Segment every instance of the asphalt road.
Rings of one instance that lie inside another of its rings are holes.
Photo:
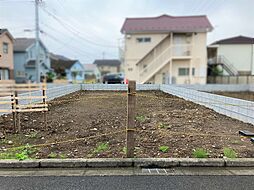
[[[128,190],[132,189],[143,190],[148,190],[152,189],[159,190],[169,189],[176,190],[215,190],[219,189],[228,190],[250,190],[254,189],[254,176],[191,176],[185,175],[187,176],[75,176],[77,177],[71,176],[64,177],[62,176],[46,176],[42,177],[36,176],[13,177],[9,176],[5,177],[0,177],[0,189],[3,190],[70,190],[74,189],[91,190]]]

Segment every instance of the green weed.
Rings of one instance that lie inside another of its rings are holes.
[[[51,152],[48,156],[48,158],[56,158],[57,156],[57,154],[53,152]]]
[[[28,145],[20,147],[10,149],[3,153],[0,153],[0,159],[14,159],[23,160],[31,158],[31,157],[37,150],[36,148],[29,146],[31,145]]]
[[[94,153],[100,153],[105,151],[108,150],[109,146],[108,143],[101,143],[95,148]]]
[[[147,121],[146,120],[146,117],[142,115],[138,116],[136,116],[136,121],[143,122]]]
[[[170,129],[171,127],[171,126],[164,123],[159,123],[158,126],[158,128],[165,129]]]
[[[193,156],[196,158],[207,158],[208,156],[208,155],[207,151],[201,148],[199,148],[193,151]]]
[[[168,152],[169,148],[168,146],[161,146],[160,145],[159,150],[164,153]]]
[[[228,158],[236,158],[237,157],[237,153],[231,148],[224,148],[223,150],[224,156],[226,156]]]

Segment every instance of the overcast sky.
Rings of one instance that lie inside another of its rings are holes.
[[[118,41],[123,37],[120,32],[121,27],[126,17],[134,17],[157,16],[162,14],[166,14],[174,16],[189,15],[201,15],[206,14],[214,27],[214,31],[208,34],[208,43],[224,38],[240,35],[244,35],[254,37],[254,0],[96,0],[44,0],[40,7],[40,19],[41,39],[50,51],[74,59],[78,59],[85,63],[92,63],[95,59],[99,59],[103,57],[103,51],[105,58],[118,58]],[[0,28],[8,28],[14,37],[34,37],[34,0],[0,0]],[[24,29],[30,29],[30,32],[24,32]]]

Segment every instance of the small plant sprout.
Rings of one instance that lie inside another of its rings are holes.
[[[136,116],[136,121],[143,122],[145,122],[146,118],[145,116],[141,115],[140,116]]]
[[[56,158],[57,156],[57,154],[53,152],[51,152],[48,156],[48,158]]]
[[[237,153],[231,148],[224,148],[223,151],[225,157],[230,158],[236,158],[237,157]]]
[[[168,152],[169,148],[168,146],[160,146],[159,149],[161,152],[166,153]]]
[[[193,151],[193,156],[196,158],[207,158],[208,156],[208,155],[207,151],[201,148],[197,148],[197,149]]]
[[[127,147],[123,147],[123,150],[122,150],[124,154],[127,154]]]
[[[94,153],[100,153],[105,151],[108,150],[109,146],[108,143],[100,143],[96,148],[94,151]]]
[[[158,124],[158,128],[165,129],[170,129],[171,127],[171,126],[161,122]]]

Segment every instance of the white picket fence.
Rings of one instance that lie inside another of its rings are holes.
[[[223,87],[222,86],[218,87],[213,86],[213,88],[199,85],[194,86],[190,87],[191,86],[167,85],[161,85],[147,84],[141,85],[137,84],[137,90],[159,90],[179,97],[196,103],[210,108],[219,113],[245,122],[254,124],[254,102],[232,98],[214,94],[198,91],[199,90],[205,91],[208,89],[213,89],[212,91],[218,91],[214,89],[218,89]],[[108,90],[119,91],[123,91],[127,90],[127,85],[123,84],[70,84],[64,85],[50,86],[47,91],[47,100],[51,100],[80,90],[100,90],[104,91]],[[31,92],[33,96],[40,96],[42,91]],[[8,109],[11,107],[8,105],[1,105],[0,109]],[[21,104],[27,104],[30,102],[26,100],[22,100]],[[243,86],[239,89],[244,89],[248,87]],[[19,96],[24,96],[28,94],[22,94]],[[250,89],[254,89],[252,85]],[[230,88],[229,86],[224,88]],[[35,101],[31,102],[35,104]],[[4,113],[0,113],[1,116]]]

